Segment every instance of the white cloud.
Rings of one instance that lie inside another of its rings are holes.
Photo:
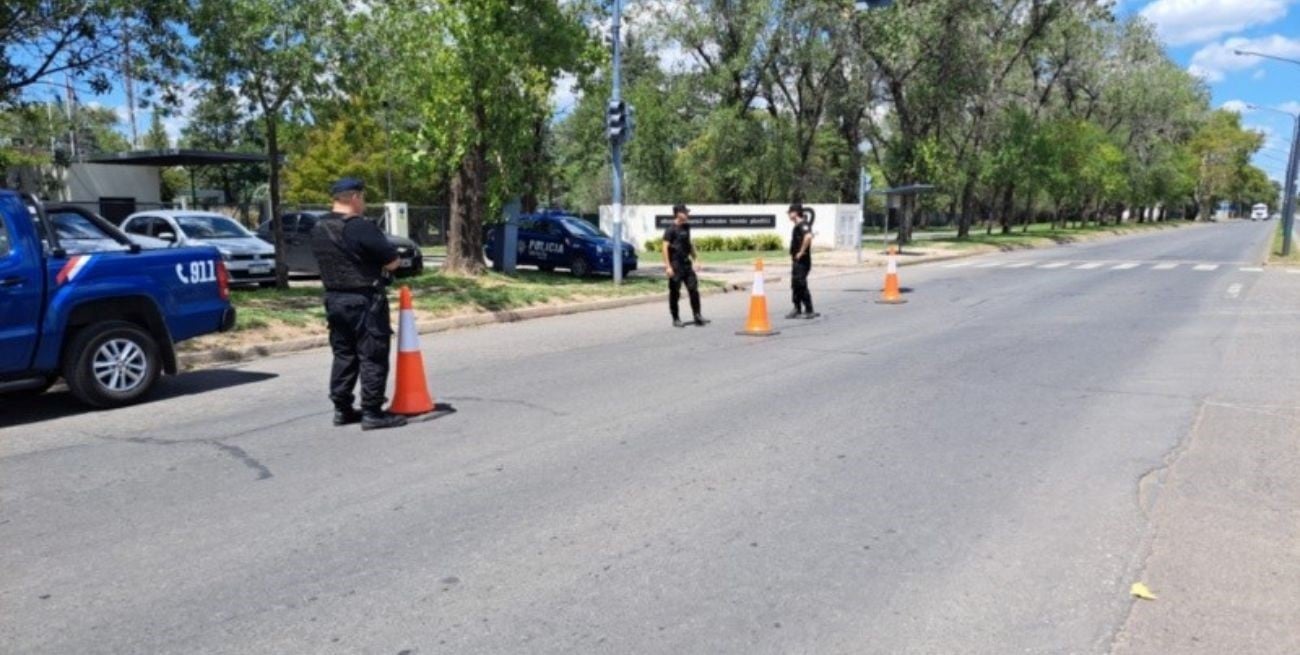
[[[1252,79],[1257,80],[1263,80],[1266,76],[1266,70],[1261,68],[1252,75]]]
[[[1249,107],[1247,103],[1241,100],[1234,99],[1224,102],[1219,108],[1236,113],[1241,114],[1247,113],[1249,111]]]
[[[1244,30],[1249,27],[1268,24],[1285,17],[1288,6],[1296,0],[1156,0],[1142,9],[1141,14],[1155,25],[1160,36],[1168,43],[1174,46],[1205,42]]]
[[[1280,104],[1277,108],[1283,111],[1286,111],[1295,114],[1300,114],[1300,101],[1290,101]]]
[[[1300,39],[1293,39],[1276,34],[1270,36],[1255,38],[1231,38],[1219,43],[1207,45],[1193,55],[1188,71],[1210,82],[1221,82],[1228,73],[1255,67],[1268,60],[1259,57],[1235,54],[1235,50],[1252,51],[1285,58],[1300,59]]]

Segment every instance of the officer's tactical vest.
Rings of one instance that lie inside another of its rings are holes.
[[[364,265],[360,255],[347,249],[343,236],[345,221],[343,217],[337,214],[331,213],[318,222],[312,232],[311,247],[319,266],[322,282],[325,289],[347,291],[375,288],[381,280],[376,272],[378,268]],[[358,218],[352,220],[365,220]]]

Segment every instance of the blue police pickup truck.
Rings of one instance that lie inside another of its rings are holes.
[[[115,229],[110,235],[119,247],[73,248],[60,242],[59,233],[38,200],[0,189],[0,393],[25,394],[42,393],[62,377],[75,397],[92,406],[104,408],[128,404],[143,398],[163,372],[171,374],[178,370],[174,343],[234,326],[235,314],[229,300],[229,279],[218,251],[213,247],[145,249]],[[0,398],[0,403],[13,402],[12,398]]]
[[[536,265],[541,270],[547,272],[560,268],[569,270],[576,277],[598,274],[613,275],[613,239],[582,219],[562,211],[522,215],[518,220],[517,265]],[[635,247],[625,242],[623,246],[623,274],[636,270],[638,262]],[[495,263],[498,253],[499,230],[491,230],[485,242],[485,255],[489,261]]]

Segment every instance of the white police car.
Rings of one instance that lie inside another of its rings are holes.
[[[536,265],[542,272],[565,268],[577,277],[598,274],[613,275],[613,239],[582,219],[564,212],[544,212],[521,216],[518,222],[517,265]],[[638,262],[635,247],[624,241],[622,262],[624,275],[637,269]],[[493,230],[488,233],[485,245],[485,253],[488,260],[495,263],[497,254],[497,243],[501,230]]]

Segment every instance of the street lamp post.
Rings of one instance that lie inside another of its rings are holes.
[[[1297,171],[1300,166],[1300,115],[1277,109],[1255,105],[1247,105],[1252,109],[1269,111],[1285,115],[1292,119],[1294,124],[1292,141],[1283,186],[1284,193],[1282,211],[1283,233],[1282,256],[1289,256],[1292,248],[1294,225],[1296,186]]]
[[[1295,123],[1290,153],[1284,181],[1283,220],[1283,239],[1282,256],[1289,256],[1292,248],[1294,225],[1296,182],[1297,169],[1300,169],[1300,115],[1265,107],[1258,108],[1285,114],[1293,118]],[[1239,56],[1252,56],[1300,65],[1300,60],[1291,59],[1257,52],[1237,49],[1233,52]]]

